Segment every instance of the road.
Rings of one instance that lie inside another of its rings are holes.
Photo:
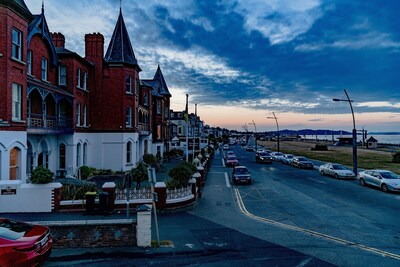
[[[343,266],[366,266],[381,266],[385,260],[385,266],[392,265],[400,265],[400,243],[399,214],[400,194],[386,194],[377,189],[359,186],[355,180],[338,180],[324,176],[320,176],[317,170],[307,170],[299,169],[276,162],[263,165],[254,162],[255,152],[248,152],[238,146],[231,147],[239,158],[240,164],[248,167],[252,173],[253,183],[249,186],[244,185],[234,186],[234,196],[242,201],[247,216],[255,221],[263,223],[268,230],[273,230],[275,234],[269,232],[265,239],[302,252],[313,255],[332,263]],[[327,242],[328,249],[319,246],[318,242]],[[305,243],[304,237],[314,237]],[[253,222],[252,229],[258,223]],[[311,244],[311,248],[306,247]]]
[[[177,252],[162,254],[153,254],[149,257],[128,252],[98,253],[80,258],[50,261],[44,266],[76,266],[84,264],[90,266],[185,266],[189,265],[210,266],[361,266],[400,266],[400,247],[399,214],[400,194],[386,194],[378,190],[358,185],[356,181],[340,180],[319,175],[318,170],[302,170],[276,162],[264,165],[255,163],[254,152],[248,152],[238,146],[233,146],[241,164],[247,166],[251,171],[253,181],[252,185],[241,185],[235,186],[230,183],[230,175],[231,169],[224,166],[222,156],[217,153],[207,177],[206,185],[196,208],[191,211],[159,216],[160,234],[162,239],[173,241]]]

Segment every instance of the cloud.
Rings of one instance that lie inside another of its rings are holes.
[[[284,0],[280,1],[272,0],[238,0],[235,6],[233,7],[235,11],[242,15],[245,19],[245,26],[249,32],[254,31],[258,31],[263,34],[264,37],[268,38],[273,45],[289,42],[310,29],[313,24],[322,14],[319,8],[320,4],[319,0],[296,1]]]

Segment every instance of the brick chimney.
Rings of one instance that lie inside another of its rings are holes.
[[[65,36],[61,33],[52,33],[52,40],[55,47],[65,48]]]
[[[85,37],[85,58],[90,61],[95,63],[99,63],[103,61],[104,55],[104,37],[102,34],[98,33],[94,33],[90,34],[86,34]]]

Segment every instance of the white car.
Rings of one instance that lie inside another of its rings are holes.
[[[229,150],[229,144],[224,144],[223,149],[225,150]]]
[[[355,176],[354,172],[348,169],[342,165],[340,164],[332,163],[329,163],[322,165],[319,167],[319,171],[321,175],[328,175],[332,176],[337,179],[341,178],[344,179],[353,179],[356,177]]]
[[[390,171],[384,170],[365,170],[367,171],[362,171],[358,173],[357,178],[359,182],[359,184],[363,186],[368,184],[369,185],[375,186],[380,188],[383,192],[387,192],[392,191],[400,192],[400,176]]]
[[[271,155],[273,160],[276,161],[281,161],[283,158],[284,154],[280,152],[273,152],[269,154]]]
[[[283,155],[281,162],[282,160],[282,163],[286,164],[291,165],[291,163],[293,159],[294,155],[290,154],[284,154],[284,157]]]

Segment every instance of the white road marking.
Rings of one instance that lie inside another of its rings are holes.
[[[323,184],[328,184],[326,182],[315,179],[311,178],[307,178],[307,179],[315,181]]]
[[[338,243],[344,245],[358,248],[359,249],[395,259],[400,260],[400,255],[375,248],[371,247],[361,244],[331,236],[321,233],[307,229],[291,225],[286,224],[276,221],[258,216],[255,215],[247,211],[239,191],[237,188],[234,189],[238,206],[241,212],[245,215],[253,219],[279,227],[291,230],[310,234],[310,235],[318,237]]]
[[[229,180],[228,174],[225,172],[225,177],[226,185],[229,189],[231,186]]]
[[[220,159],[222,160],[222,164],[224,168],[225,166],[226,168],[225,163],[224,159]]]

